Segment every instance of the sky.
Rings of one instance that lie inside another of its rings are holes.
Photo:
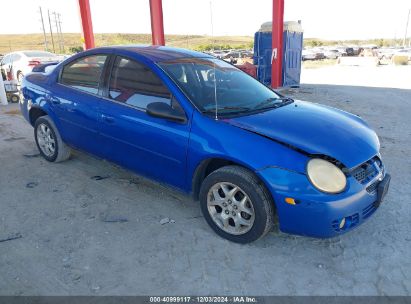
[[[285,0],[285,20],[301,20],[304,31],[304,37],[339,40],[348,39],[391,38],[403,38],[404,36],[408,11],[411,7],[411,0],[392,0],[388,1],[374,0],[346,0],[342,1],[330,0]],[[163,0],[164,25],[166,34],[229,35],[253,35],[263,22],[272,20],[272,0]],[[0,34],[41,33],[39,6],[42,7],[47,27],[48,27],[47,10],[56,11],[61,14],[63,32],[81,32],[77,0],[0,0],[0,4],[2,8]],[[150,22],[149,0],[90,0],[94,29],[94,33],[151,33]],[[411,36],[411,20],[408,29],[408,36]],[[214,23],[211,27],[211,15]]]

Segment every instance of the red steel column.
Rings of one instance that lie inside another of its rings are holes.
[[[152,44],[155,45],[160,45],[164,46],[165,44],[164,30],[163,21],[162,0],[150,0],[151,25],[152,33]]]
[[[91,12],[90,7],[89,0],[78,0],[80,12],[81,21],[82,25],[82,31],[84,39],[84,48],[85,50],[90,49],[95,47],[94,36],[92,24]]]
[[[274,88],[279,88],[282,84],[282,73],[283,51],[283,31],[284,9],[284,0],[273,0],[273,8],[272,31],[272,46],[273,50],[272,61],[272,69],[271,86]]]

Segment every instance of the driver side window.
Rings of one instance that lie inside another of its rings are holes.
[[[139,109],[146,110],[148,104],[155,102],[164,102],[171,106],[171,94],[168,89],[157,76],[149,68],[144,65],[132,60],[118,56],[115,61],[112,71],[109,83],[109,98],[118,102],[121,102],[135,107]]]

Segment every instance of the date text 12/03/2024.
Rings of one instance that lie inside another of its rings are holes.
[[[258,302],[255,297],[241,296],[233,296],[229,297],[225,296],[194,296],[196,297],[188,296],[174,296],[170,297],[164,296],[162,297],[150,297],[150,303],[254,303]]]

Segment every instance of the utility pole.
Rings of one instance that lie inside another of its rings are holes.
[[[212,46],[213,51],[214,49],[214,43],[215,45],[214,36],[214,31],[213,18],[212,1],[210,0],[209,4],[210,8],[210,18],[211,30]]]
[[[411,9],[409,9],[408,12],[407,22],[406,23],[405,34],[403,42],[403,47],[405,48],[406,46],[407,34],[409,22],[410,15]]]
[[[44,35],[44,41],[45,51],[48,51],[48,47],[47,40],[46,32],[44,22],[42,11],[42,9],[40,5],[39,10],[41,19],[43,35]]]
[[[50,30],[52,42],[53,49],[53,53],[55,53],[55,47],[53,35],[51,20],[50,16],[50,12],[48,9],[48,17]]]
[[[62,50],[61,45],[61,39],[59,29],[57,17],[57,13],[55,12],[52,13],[54,16],[55,25],[57,36],[59,48],[60,54]]]
[[[58,19],[59,29],[61,37],[62,49],[63,53],[65,52],[64,39],[64,38],[61,28],[62,21],[61,20],[61,15],[59,12],[58,17]]]

